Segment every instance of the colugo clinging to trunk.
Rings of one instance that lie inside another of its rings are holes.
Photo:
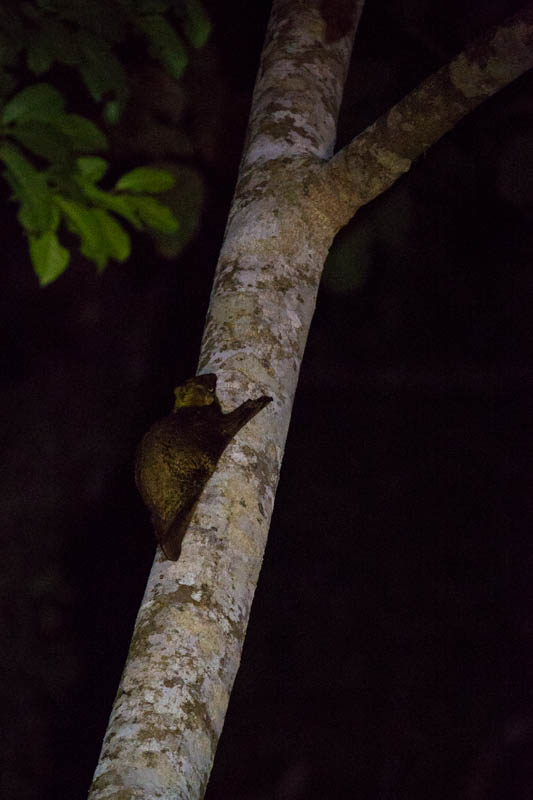
[[[203,374],[189,379],[174,390],[175,404],[171,413],[154,424],[143,437],[136,454],[135,475],[136,483],[142,497],[151,514],[152,522],[157,539],[167,559],[175,561],[180,557],[182,541],[204,487],[214,471],[222,453],[231,440],[243,426],[271,401],[272,397],[262,396],[254,400],[247,400],[231,412],[224,414],[216,394],[216,374]]]

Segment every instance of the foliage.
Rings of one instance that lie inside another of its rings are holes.
[[[117,216],[139,230],[148,228],[164,234],[175,233],[179,224],[171,210],[152,195],[170,190],[176,181],[171,172],[146,166],[137,167],[126,173],[109,190],[97,185],[107,171],[110,163],[98,154],[109,150],[108,139],[100,126],[83,115],[67,112],[67,99],[57,87],[45,82],[31,83],[32,76],[42,76],[55,65],[77,70],[105,125],[116,125],[131,93],[123,57],[129,45],[144,43],[150,57],[158,61],[173,78],[180,79],[187,64],[189,47],[198,48],[204,45],[210,32],[210,22],[199,0],[56,0],[35,0],[26,3],[4,2],[0,20],[0,159],[15,202],[19,204],[18,219],[29,241],[31,261],[42,286],[52,282],[67,268],[71,252],[58,241],[60,226],[79,237],[81,253],[103,270],[110,259],[126,261],[131,251],[130,238]]]

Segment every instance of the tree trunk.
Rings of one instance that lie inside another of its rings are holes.
[[[429,79],[331,159],[343,86],[361,5],[342,15],[340,27],[322,16],[320,0],[275,0],[267,33],[254,95],[246,145],[212,292],[199,363],[201,372],[217,372],[220,398],[228,411],[246,399],[266,393],[275,400],[232,441],[204,492],[176,563],[163,561],[158,551],[137,619],[133,639],[90,794],[91,800],[110,798],[201,798],[204,793],[239,661],[254,592],[261,565],[295,390],[324,261],[336,231],[364,204],[388,187],[416,158],[472,108],[533,65],[533,12],[531,7],[488,35]]]

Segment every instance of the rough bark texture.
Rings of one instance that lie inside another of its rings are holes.
[[[378,194],[409,168],[411,161],[483,99],[524,71],[531,62],[531,11],[440,71],[328,163],[334,144],[337,115],[359,9],[350,17],[351,29],[338,39],[321,15],[321,0],[275,0],[254,95],[247,142],[214,284],[201,352],[200,371],[218,373],[220,396],[230,409],[248,397],[267,394],[275,401],[247,426],[226,451],[200,502],[177,563],[164,562],[157,555],[140,610],[130,651],[96,772],[90,800],[106,798],[198,798],[203,796],[237,667],[263,554],[294,394],[323,264],[334,235],[360,205]],[[519,68],[504,66],[508,55]]]
[[[245,398],[267,393],[275,401],[238,434],[206,488],[177,563],[165,562],[157,555],[136,623],[133,639],[90,794],[90,798],[168,798],[190,800],[203,796],[238,664],[254,592],[262,560],[294,393],[323,263],[332,238],[331,225],[323,226],[321,212],[305,201],[306,162],[326,157],[333,151],[337,118],[356,20],[347,36],[326,45],[320,2],[275,2],[255,91],[248,141],[218,267],[206,326],[200,362],[201,371],[217,372],[220,399],[231,409]]]
[[[361,206],[372,200],[392,185],[399,177],[410,169],[412,163],[478,105],[533,67],[533,5],[529,4],[498,27],[485,33],[474,41],[458,56],[429,77],[332,158],[322,171],[324,182],[337,186],[338,202],[332,211],[337,217],[338,230],[344,226]]]

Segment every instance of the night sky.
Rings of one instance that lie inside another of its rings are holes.
[[[431,150],[392,189],[363,210],[342,234],[328,262],[300,376],[272,525],[243,655],[206,798],[210,800],[412,800],[527,800],[533,793],[532,458],[531,406],[533,330],[533,74],[527,74],[477,110]],[[206,199],[199,233],[177,260],[159,258],[150,239],[138,238],[130,262],[110,265],[102,276],[78,256],[58,282],[39,290],[11,205],[3,213],[3,286],[0,298],[2,409],[2,618],[5,633],[0,688],[5,718],[0,796],[16,800],[82,799],[87,793],[155,549],[149,523],[133,482],[133,456],[143,431],[172,406],[172,387],[195,372],[212,277],[234,185],[269,4],[236,0],[222,6],[211,1],[214,38],[193,60],[184,80],[180,127],[195,145],[184,155],[161,153],[159,157],[198,169],[205,180]],[[339,146],[348,141],[481,31],[521,7],[501,0],[437,3],[427,0],[366,0],[339,125]],[[125,154],[118,171],[135,165],[135,153]]]

